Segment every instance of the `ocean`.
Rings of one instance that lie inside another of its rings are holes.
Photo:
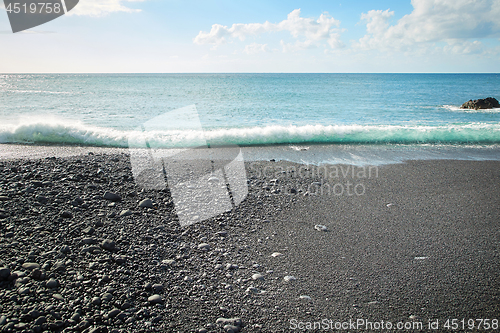
[[[500,144],[500,109],[484,110],[461,110],[460,105],[470,99],[490,97],[500,98],[500,74],[17,74],[0,74],[0,143],[52,144],[103,147],[128,147],[131,138],[140,130],[144,136],[144,124],[161,120],[149,134],[150,140],[159,148],[199,146],[201,136],[208,145],[267,146],[284,145],[297,150],[314,145],[374,145],[388,147],[405,145],[405,149],[419,147],[485,147],[490,150]],[[183,113],[187,106],[190,110],[185,118]]]

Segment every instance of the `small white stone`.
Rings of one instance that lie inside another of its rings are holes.
[[[300,300],[309,301],[311,300],[311,297],[306,295],[303,295],[299,296],[299,298]]]
[[[314,229],[320,231],[326,231],[328,230],[326,226],[325,225],[321,225],[317,224],[319,225],[315,225]]]
[[[165,264],[170,265],[174,263],[176,261],[172,259],[166,259],[161,261],[163,262],[161,263]]]
[[[287,282],[289,282],[297,280],[296,277],[289,275],[288,275],[284,277],[284,280]]]
[[[198,249],[205,251],[211,250],[210,249],[210,245],[206,243],[202,243],[198,245]]]
[[[283,256],[283,254],[278,252],[275,252],[271,254],[271,257],[276,257]]]
[[[248,287],[246,290],[246,293],[253,293],[255,294],[260,293],[259,289],[256,288],[251,286],[252,287]]]
[[[254,274],[252,276],[253,281],[254,280],[264,280],[264,276],[258,273]]]

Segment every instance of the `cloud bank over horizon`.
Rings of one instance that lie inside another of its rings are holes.
[[[209,31],[200,31],[193,41],[197,45],[211,45],[213,50],[224,44],[230,44],[237,40],[243,42],[249,37],[254,37],[257,41],[262,35],[287,30],[294,39],[294,43],[287,43],[282,39],[276,41],[275,45],[254,43],[245,45],[243,52],[249,53],[277,51],[280,45],[282,53],[322,47],[349,52],[377,51],[382,52],[407,52],[411,51],[430,52],[449,52],[457,54],[500,54],[500,48],[489,48],[480,39],[500,39],[500,1],[492,0],[412,0],[413,11],[399,19],[394,25],[389,24],[395,13],[389,9],[374,9],[360,15],[360,24],[366,25],[366,35],[356,40],[344,41],[341,34],[348,29],[341,27],[341,21],[330,16],[328,12],[324,12],[317,18],[301,17],[301,9],[296,9],[289,13],[286,19],[277,23],[234,23],[230,27],[215,23]],[[262,45],[261,49],[255,45]]]

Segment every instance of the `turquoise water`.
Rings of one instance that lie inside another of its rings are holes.
[[[178,108],[194,105],[202,127],[192,126],[173,117],[165,131],[157,128],[150,138],[160,146],[170,147],[191,146],[202,134],[209,143],[222,143],[244,145],[333,143],[338,144],[500,144],[500,109],[474,111],[458,109],[461,104],[470,99],[493,97],[500,99],[500,74],[167,74],[145,75],[66,74],[62,75],[0,75],[0,142],[75,144],[79,145],[127,147],[129,139],[141,124]]]

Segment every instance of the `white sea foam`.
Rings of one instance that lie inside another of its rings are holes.
[[[239,128],[221,128],[202,131],[198,130],[174,130],[164,131],[158,130],[141,133],[136,131],[126,131],[86,125],[80,122],[49,119],[32,119],[22,121],[16,124],[6,124],[0,125],[0,143],[35,143],[68,144],[90,146],[128,147],[129,138],[145,137],[150,147],[166,148],[175,147],[189,147],[196,146],[199,142],[199,137],[203,136],[210,145],[219,145],[232,144],[245,146],[277,144],[288,144],[295,145],[317,143],[346,144],[373,143],[500,143],[500,123],[476,123],[444,125],[440,126],[398,125],[327,125],[283,126],[278,125],[257,127]]]
[[[486,109],[477,109],[479,110],[471,109],[461,109],[460,106],[452,105],[443,105],[442,107],[448,110],[453,112],[470,113],[500,113],[500,108]]]

